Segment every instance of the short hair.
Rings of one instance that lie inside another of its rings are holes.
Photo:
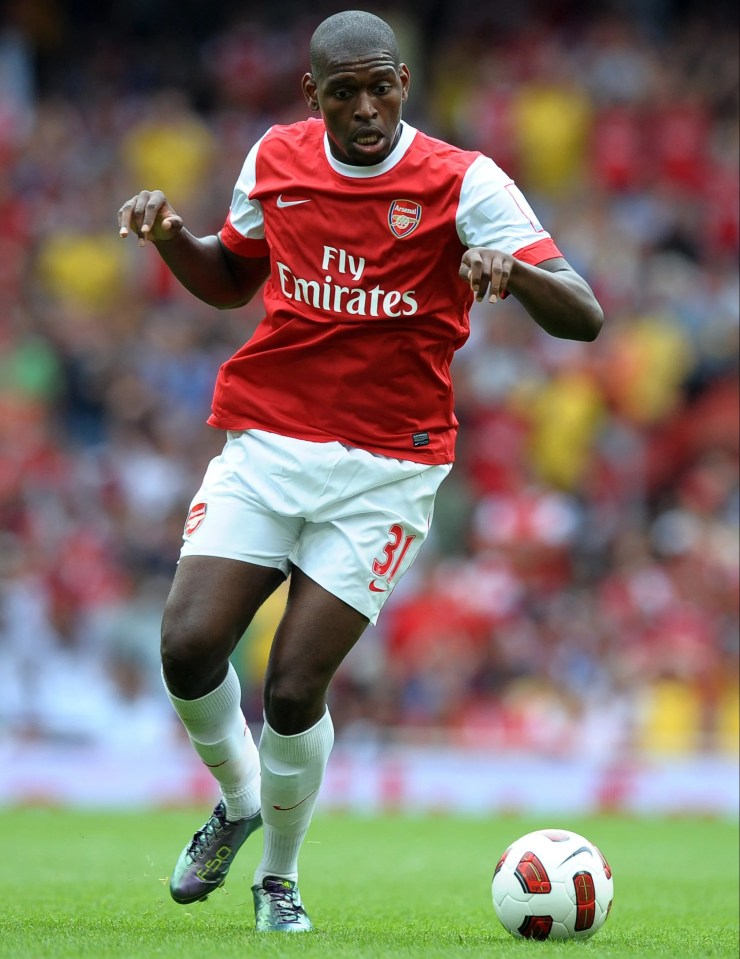
[[[376,49],[387,52],[397,70],[400,65],[400,56],[397,39],[393,30],[384,20],[369,12],[358,10],[349,10],[332,15],[319,24],[311,38],[309,51],[311,72],[315,78],[322,75],[327,63],[333,59],[340,59],[350,55]]]

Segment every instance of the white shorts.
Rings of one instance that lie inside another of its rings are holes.
[[[451,464],[428,465],[385,457],[335,442],[308,442],[260,430],[228,433],[224,451],[210,462],[201,487],[193,499],[185,525],[181,555],[211,555],[277,568],[288,576],[291,564],[375,623],[393,588],[412,563],[430,528],[436,491],[451,469]]]

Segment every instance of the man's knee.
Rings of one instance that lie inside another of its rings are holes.
[[[266,720],[274,730],[283,735],[293,735],[304,731],[319,721],[325,710],[325,685],[323,681],[312,682],[307,676],[284,676],[268,676],[265,681],[264,692],[264,707]]]
[[[228,658],[233,645],[229,639],[217,636],[209,625],[194,618],[175,614],[166,608],[162,623],[160,650],[163,674],[168,688],[175,696],[187,699],[199,698],[212,690],[224,679],[228,665]]]

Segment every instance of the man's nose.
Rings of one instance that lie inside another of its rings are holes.
[[[367,92],[363,92],[359,94],[355,109],[355,115],[359,118],[371,118],[377,115],[377,110],[374,102],[374,98]]]

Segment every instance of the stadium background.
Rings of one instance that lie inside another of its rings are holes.
[[[622,3],[527,2],[486,11],[466,0],[428,0],[409,6],[370,6],[394,24],[413,75],[408,120],[430,132],[488,153],[517,180],[573,265],[589,279],[605,309],[607,325],[594,345],[556,341],[539,332],[514,301],[473,308],[471,339],[455,361],[460,460],[440,494],[433,539],[337,677],[331,702],[338,740],[323,799],[328,806],[499,809],[614,809],[737,813],[738,693],[738,50],[734,4],[659,1]],[[203,799],[213,787],[192,756],[160,689],[157,654],[159,619],[177,556],[186,506],[221,438],[205,425],[214,373],[260,319],[260,303],[223,315],[179,290],[153,252],[117,238],[116,210],[137,189],[161,187],[195,233],[219,229],[246,150],[269,124],[306,116],[299,89],[310,31],[333,4],[217,2],[16,0],[0,6],[0,759],[0,801],[135,805]],[[260,677],[280,595],[252,626],[236,657],[247,716],[258,733]]]

